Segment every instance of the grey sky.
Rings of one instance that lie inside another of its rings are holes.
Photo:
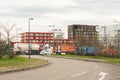
[[[1,0],[0,7],[0,22],[3,23],[7,23],[12,24],[10,23],[15,23],[17,27],[22,27],[22,31],[27,31],[28,29],[28,18],[33,17],[34,19],[35,20],[31,21],[31,31],[47,31],[51,29],[47,26],[50,25],[54,25],[58,28],[62,28],[62,30],[66,32],[67,30],[67,25],[74,24],[92,24],[99,25],[110,24],[114,23],[113,20],[116,19],[120,21],[120,0]]]

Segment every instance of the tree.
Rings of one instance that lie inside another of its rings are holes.
[[[5,36],[3,37],[6,38],[6,47],[5,45],[7,56],[8,54],[9,58],[12,58],[13,57],[13,53],[11,49],[12,46],[10,42],[11,40],[14,36],[11,36],[10,34],[15,25],[14,23],[12,26],[1,24],[0,25],[0,26],[3,30],[5,34],[6,35],[3,34],[1,34]]]
[[[5,41],[1,40],[0,41],[0,57],[1,59],[4,54],[5,46]]]

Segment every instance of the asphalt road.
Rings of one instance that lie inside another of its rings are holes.
[[[90,62],[78,60],[66,59],[55,58],[40,56],[31,56],[33,57],[45,59],[50,60],[48,61],[52,63],[51,64],[46,66],[34,69],[22,71],[14,72],[10,73],[0,74],[0,80],[120,80],[120,66],[110,64],[95,62]]]

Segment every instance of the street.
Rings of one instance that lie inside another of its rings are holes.
[[[120,66],[104,63],[95,62],[91,62],[79,60],[66,59],[56,58],[42,56],[38,55],[39,56],[30,56],[33,57],[40,58],[48,60],[51,64],[50,64],[46,66],[34,69],[21,71],[15,72],[10,73],[0,74],[0,80],[120,80]]]

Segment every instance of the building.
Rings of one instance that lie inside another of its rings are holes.
[[[114,40],[115,44],[114,42],[115,48],[120,49],[120,29],[119,29],[117,30],[116,31],[115,42]]]
[[[54,32],[54,38],[59,39],[63,39],[64,37],[64,32],[60,29],[53,29],[50,31]]]
[[[30,43],[36,43],[43,44],[52,43],[54,38],[54,33],[50,32],[29,32],[31,33],[27,32],[23,32],[25,33],[21,33],[22,40],[21,41],[21,42],[26,43],[28,43],[30,40]]]
[[[95,46],[97,41],[97,37],[99,37],[97,35],[96,26],[92,25],[69,25],[68,28],[68,39],[75,39],[75,43],[76,47],[87,46]]]
[[[74,45],[74,40],[72,39],[64,39],[54,38],[54,33],[52,32],[29,32],[31,33],[27,32],[23,32],[25,33],[21,33],[21,39],[22,37],[21,42],[24,43],[28,43],[30,40],[30,43],[35,43],[43,45],[46,44],[57,45],[61,44],[66,45]]]

